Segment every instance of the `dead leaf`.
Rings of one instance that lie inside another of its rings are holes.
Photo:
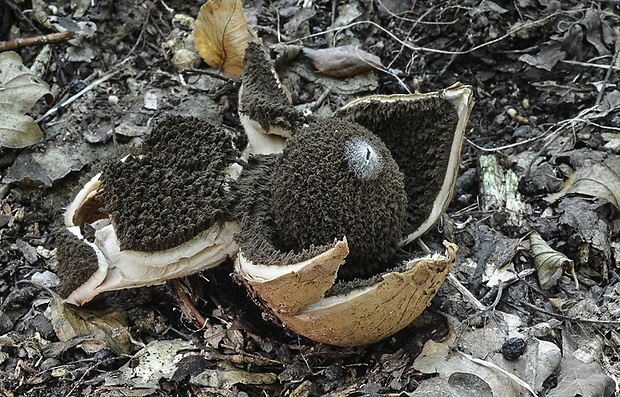
[[[60,341],[64,342],[81,335],[89,335],[93,338],[80,344],[81,348],[88,353],[93,353],[104,348],[110,349],[118,354],[128,354],[131,349],[131,337],[128,330],[128,322],[124,311],[118,310],[103,312],[93,312],[64,303],[59,299],[52,299],[50,306],[50,321]]]
[[[235,384],[264,385],[271,385],[277,383],[278,377],[273,373],[251,372],[239,369],[226,361],[220,361],[218,369],[207,369],[199,374],[192,376],[190,380],[191,384],[208,387],[217,390],[230,390]]]
[[[434,397],[438,396],[447,397],[493,397],[494,395],[489,384],[475,374],[467,373],[455,372],[446,379],[440,378],[434,378],[421,382],[419,387],[413,393],[405,393],[410,397]]]
[[[581,273],[586,272],[592,277],[606,277],[607,273],[606,267],[612,262],[611,242],[613,225],[608,218],[608,204],[601,200],[592,201],[581,197],[566,197],[557,205],[557,211],[560,216],[558,220],[558,227],[560,234],[566,236],[568,244],[564,247],[565,251],[569,251],[572,257],[581,265]]]
[[[533,55],[529,54],[525,54],[519,57],[519,60],[537,68],[549,71],[560,61],[566,58],[566,53],[561,50],[561,44],[557,43],[552,43],[543,46],[537,55]]]
[[[615,207],[620,210],[620,177],[617,173],[604,163],[597,161],[585,161],[568,179],[560,192],[548,195],[544,200],[550,203],[553,203],[568,194],[579,194],[592,197],[598,197],[603,198]]]
[[[482,280],[488,288],[496,286],[501,281],[506,285],[518,280],[517,273],[515,272],[513,260],[517,252],[519,245],[519,239],[511,239],[485,225],[476,225],[469,228],[470,232],[475,238],[475,250],[474,259],[479,263],[484,265]]]
[[[194,43],[198,51],[207,64],[214,68],[221,68],[224,74],[231,77],[237,77],[241,75],[245,50],[249,42],[257,40],[256,35],[247,23],[244,13],[241,0],[210,0],[201,7],[194,28]]]
[[[561,253],[552,249],[542,238],[537,232],[532,232],[529,237],[530,243],[530,249],[534,257],[534,262],[537,272],[539,282],[542,289],[549,289],[555,285],[562,274],[563,268],[572,275],[577,288],[579,284],[574,268],[573,261]]]
[[[310,8],[298,7],[297,10],[291,18],[284,24],[283,29],[284,34],[290,37],[301,37],[305,36],[310,33],[308,21],[316,15],[317,11],[312,7]]]
[[[491,15],[500,15],[510,11],[492,1],[488,0],[486,1],[482,1],[478,6],[473,8],[468,12],[470,16],[474,17],[479,15],[488,13]]]
[[[536,395],[534,391],[542,389],[544,381],[555,371],[560,362],[561,354],[559,347],[550,342],[540,340],[533,337],[527,337],[519,331],[523,329],[523,322],[517,316],[497,311],[494,320],[487,322],[483,328],[460,327],[455,319],[450,320],[454,327],[447,340],[440,343],[430,340],[426,342],[421,353],[414,361],[413,367],[424,374],[436,374],[436,377],[445,381],[439,390],[444,391],[450,390],[448,394],[440,394],[450,396],[454,389],[458,387],[459,396],[469,396],[472,392],[472,387],[482,387],[479,395],[484,395],[484,384],[489,385],[494,395],[508,397]],[[500,351],[505,341],[512,337],[528,338],[524,354],[515,361],[508,361]],[[470,374],[469,379],[474,385],[467,386],[464,378],[451,378],[455,374]],[[425,381],[420,381],[421,388]],[[433,395],[426,393],[419,396]]]
[[[567,354],[561,362],[557,387],[551,390],[547,395],[549,397],[609,397],[615,394],[615,384],[613,380],[605,374],[598,362],[584,363],[579,360],[572,354]]]
[[[307,48],[303,48],[303,52],[308,58],[312,60],[314,67],[321,73],[327,76],[339,78],[351,77],[378,68],[384,68],[379,57],[369,53],[351,45],[316,50]]]
[[[603,41],[604,37],[603,23],[609,24],[601,11],[593,9],[588,9],[585,15],[580,22],[586,28],[586,40],[596,48],[599,56],[611,55],[610,51],[605,45]]]
[[[164,340],[160,341],[153,341],[136,353],[132,359],[117,371],[112,372],[106,375],[105,380],[105,386],[112,386],[119,387],[120,390],[124,390],[123,386],[129,389],[137,389],[158,390],[162,379],[169,380],[173,378],[175,373],[179,368],[179,363],[188,357],[200,355],[200,351],[192,342],[179,340]]]
[[[12,148],[21,148],[32,145],[42,139],[42,134],[35,120],[26,114],[40,98],[44,98],[47,104],[52,104],[54,99],[47,84],[32,73],[27,67],[23,65],[22,60],[18,54],[10,51],[0,53],[0,146]]]

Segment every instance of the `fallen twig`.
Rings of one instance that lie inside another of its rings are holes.
[[[488,308],[482,304],[452,273],[449,273],[447,279],[462,295],[464,299],[477,309],[480,312],[485,312]],[[480,314],[477,311],[476,315]]]
[[[37,118],[36,122],[38,123],[44,120],[48,117],[53,115],[57,113],[60,109],[68,106],[86,93],[90,91],[98,86],[104,82],[109,80],[121,71],[117,70],[108,73],[103,76],[87,86],[82,90],[66,100],[62,103],[50,109],[43,115]]]
[[[484,360],[476,358],[472,356],[461,351],[458,351],[463,357],[473,362],[486,367],[493,370],[500,372],[505,375],[518,384],[524,388],[534,396],[537,396],[532,387],[526,382],[517,376],[509,372],[495,364],[491,362]]]
[[[600,90],[596,101],[594,107],[598,107],[602,101],[606,86],[610,79],[613,70],[617,60],[620,53],[620,40],[617,40],[615,44],[615,53],[612,58],[609,67],[603,80],[603,83]]]
[[[538,307],[523,300],[522,299],[519,303],[531,309],[554,318],[570,322],[593,324],[605,325],[616,326],[620,325],[620,321],[612,321],[592,319],[587,319],[567,316],[547,311],[547,310]]]
[[[471,53],[480,49],[502,41],[520,31],[543,23],[559,15],[569,13],[566,11],[558,11],[538,20],[528,22],[515,28],[509,29],[507,33],[494,39],[475,46],[467,50],[457,51],[451,51],[425,47],[416,46],[406,42],[385,28],[374,22],[369,20],[359,21],[340,27],[326,30],[322,32],[309,35],[285,42],[284,44],[290,44],[312,38],[336,32],[360,25],[371,25],[382,31],[387,35],[399,43],[412,51],[418,51],[450,55],[463,55]],[[578,12],[582,10],[573,10],[569,12]]]
[[[590,67],[603,69],[607,69],[620,70],[620,67],[616,66],[612,65],[614,64],[608,65],[595,63],[587,62],[583,62],[571,60],[561,60],[560,62],[568,64],[586,67]]]
[[[5,41],[0,41],[0,51],[4,51],[11,50],[28,46],[41,45],[59,42],[67,40],[72,37],[72,32],[68,31],[63,32],[55,33],[26,38],[18,38],[13,40]]]

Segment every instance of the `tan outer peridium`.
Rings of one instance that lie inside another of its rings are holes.
[[[321,300],[328,289],[332,287],[335,281],[339,267],[344,263],[349,251],[346,239],[337,242],[328,250],[308,260],[296,264],[285,266],[274,266],[258,265],[251,262],[240,251],[236,260],[236,271],[252,289],[254,293],[264,301],[275,314],[298,313],[304,308]]]
[[[410,269],[404,272],[394,272],[384,275],[382,281],[372,286],[352,292],[347,296],[326,298],[298,313],[273,313],[286,325],[295,332],[322,343],[339,346],[355,346],[373,343],[390,336],[406,327],[428,306],[448,274],[455,259],[457,246],[447,242],[445,255],[415,259],[408,263]]]
[[[474,104],[472,91],[471,87],[457,82],[449,87],[436,92],[409,94],[381,95],[373,95],[357,99],[345,105],[342,109],[355,106],[368,101],[394,102],[399,101],[414,101],[434,97],[445,99],[453,105],[458,116],[457,125],[455,129],[446,172],[440,191],[434,200],[431,212],[425,221],[414,231],[408,235],[398,244],[402,247],[409,244],[430,230],[448,206],[452,198],[458,170],[462,145],[468,120]]]
[[[277,153],[281,153],[286,145],[287,138],[291,136],[289,132],[280,127],[274,125],[270,127],[268,132],[256,121],[251,119],[245,114],[240,112],[239,117],[248,138],[248,146],[244,152],[245,158],[250,154],[254,155],[261,154],[265,155]]]
[[[270,154],[281,153],[286,145],[287,139],[292,136],[292,132],[279,126],[274,124],[268,126],[267,130],[257,121],[250,118],[244,111],[244,104],[242,103],[244,87],[242,83],[238,93],[239,101],[239,113],[240,121],[248,138],[248,144],[244,152],[242,157],[246,158],[250,155],[266,155]],[[279,87],[287,96],[289,102],[292,102],[291,94],[281,83],[279,77],[273,68],[272,73]]]
[[[82,225],[89,216],[83,213],[84,208],[92,209],[87,205],[90,201],[99,191],[101,173],[97,173],[93,178],[92,177],[77,194],[74,199],[67,208],[65,215],[65,226],[69,228],[75,226]]]

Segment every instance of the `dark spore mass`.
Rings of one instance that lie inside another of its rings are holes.
[[[122,249],[152,252],[171,248],[189,240],[210,227],[217,221],[229,218],[231,201],[225,190],[226,167],[235,160],[237,154],[231,139],[224,130],[205,121],[193,117],[171,116],[161,121],[144,142],[139,152],[122,161],[110,162],[104,167],[101,178],[106,212],[110,214]]]
[[[252,41],[247,47],[244,58],[244,67],[242,77],[243,86],[240,112],[247,114],[250,119],[255,120],[268,132],[270,125],[277,125],[286,130],[291,131],[300,126],[303,120],[302,116],[291,104],[283,91],[279,86],[261,45]]]
[[[367,275],[378,270],[384,270],[396,251],[396,245],[402,237],[407,204],[403,175],[383,142],[369,131],[357,124],[335,118],[315,123],[290,139],[274,170],[272,208],[280,238],[285,248],[299,251],[313,245],[330,244],[337,238],[347,237],[350,250],[346,265],[342,267],[340,276],[347,278]]]
[[[432,209],[432,205],[444,182],[451,148],[458,120],[457,114],[452,104],[446,99],[430,97],[417,100],[392,102],[373,100],[340,110],[336,116],[361,124],[377,135],[385,144],[403,173],[408,202],[406,234],[412,232],[426,220]],[[425,115],[422,117],[412,117],[412,115]]]
[[[77,288],[89,279],[98,268],[98,261],[97,256],[93,248],[86,243],[78,238],[66,229],[61,229],[56,232],[55,236],[57,244],[57,255],[58,263],[56,272],[61,282],[56,289],[61,298],[65,299]]]

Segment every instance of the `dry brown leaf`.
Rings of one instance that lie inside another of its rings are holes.
[[[372,54],[350,45],[338,47],[314,50],[315,49],[303,48],[304,55],[311,59],[316,69],[321,73],[328,76],[339,78],[352,77],[370,70],[377,68],[383,69],[380,58]]]
[[[256,36],[247,22],[244,13],[241,0],[210,0],[201,7],[194,28],[194,43],[198,51],[207,64],[214,68],[220,68],[225,75],[232,77],[237,77],[241,75],[245,50],[249,42],[257,40]]]
[[[49,105],[53,102],[53,97],[49,90],[48,85],[32,73],[27,67],[23,65],[22,60],[18,54],[11,51],[0,53],[0,147],[19,148],[29,146],[37,142],[42,138],[42,134],[35,120],[26,114],[42,96]]]
[[[592,160],[586,162],[575,171],[567,180],[563,189],[559,192],[549,195],[544,199],[548,202],[553,203],[568,194],[578,194],[593,197],[600,197],[605,199],[616,208],[620,210],[620,176],[611,168],[604,163]]]
[[[563,269],[571,273],[578,289],[578,282],[574,268],[573,261],[561,253],[551,248],[542,238],[537,232],[532,232],[529,237],[530,243],[530,249],[533,255],[535,265],[539,281],[541,288],[546,289],[553,287],[561,276]]]
[[[58,299],[53,299],[50,306],[50,321],[60,341],[66,341],[81,335],[89,335],[93,338],[79,344],[86,352],[93,353],[101,349],[106,348],[111,350],[118,354],[128,354],[131,349],[131,337],[128,330],[128,321],[124,311],[117,310],[105,312],[93,312],[64,303]]]

